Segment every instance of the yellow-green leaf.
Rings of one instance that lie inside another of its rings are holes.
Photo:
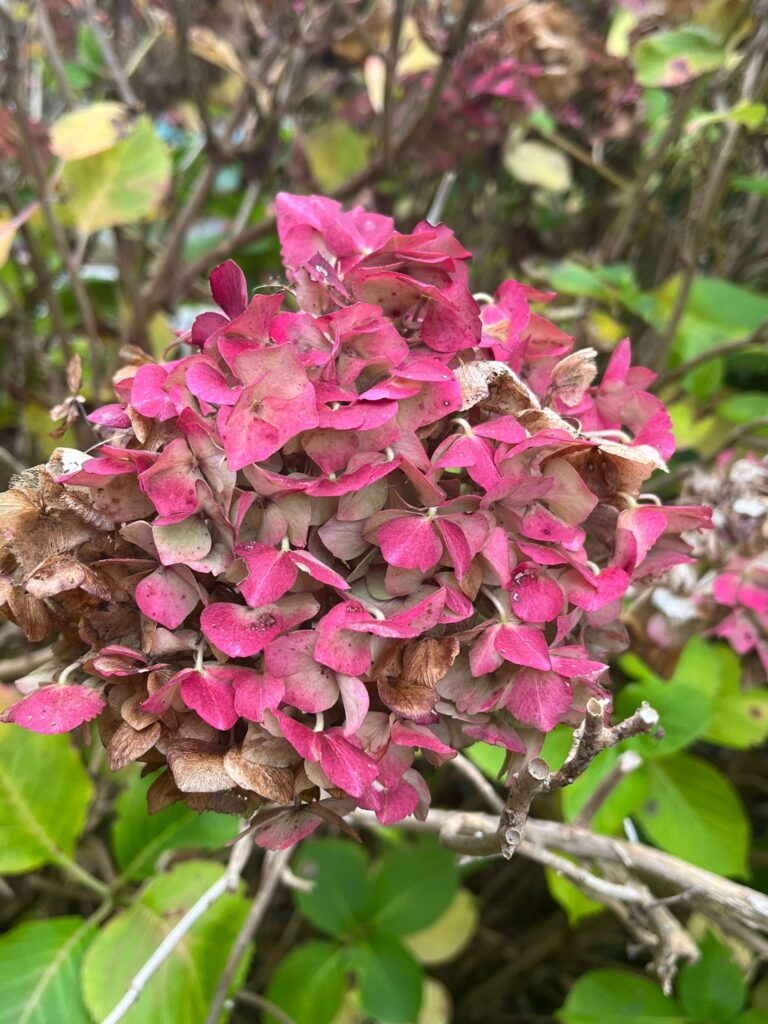
[[[547,144],[531,140],[519,142],[510,140],[504,151],[503,162],[507,171],[520,182],[555,192],[565,192],[570,186],[572,181],[571,166],[567,157],[559,150]]]
[[[54,122],[50,129],[50,144],[52,152],[64,161],[74,161],[93,156],[110,149],[129,135],[133,124],[133,118],[127,106],[121,103],[104,101],[91,104],[63,115]]]
[[[169,185],[172,162],[167,147],[156,134],[149,118],[141,116],[131,136],[104,152],[66,164],[62,174],[62,184],[67,200],[65,211],[82,235],[88,235],[107,227],[131,223],[150,217],[156,213]]]

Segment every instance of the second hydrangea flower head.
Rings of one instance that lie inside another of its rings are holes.
[[[631,366],[628,342],[617,345],[600,384],[594,385],[595,355],[529,307],[553,297],[508,280],[480,306],[468,288],[468,253],[447,228],[419,224],[410,235],[397,232],[391,219],[320,198],[280,194],[275,205],[289,294],[250,294],[242,273],[230,260],[212,272],[211,289],[221,313],[203,313],[183,340],[195,351],[172,361],[128,366],[116,379],[117,402],[91,414],[105,442],[56,481],[102,516],[91,528],[89,571],[117,581],[98,616],[73,621],[90,682],[37,690],[13,708],[13,719],[34,729],[29,701],[66,703],[66,689],[80,710],[61,719],[69,728],[96,714],[115,767],[129,756],[164,769],[153,785],[155,807],[177,800],[247,813],[263,808],[258,842],[284,846],[355,805],[372,809],[385,824],[427,809],[429,789],[412,764],[417,747],[435,764],[479,739],[506,748],[517,762],[534,755],[555,723],[580,721],[588,697],[606,697],[606,661],[626,644],[618,613],[626,589],[690,559],[683,532],[708,525],[708,511],[698,506],[664,508],[640,495],[644,482],[674,451],[669,418],[661,402],[645,390],[653,374]]]

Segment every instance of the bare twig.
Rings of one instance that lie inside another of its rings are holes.
[[[233,847],[228,868],[213,885],[209,887],[172,929],[132,980],[128,990],[114,1009],[101,1024],[115,1024],[123,1018],[139,998],[150,979],[174,951],[193,926],[224,893],[231,890],[236,871],[238,878],[244,867],[253,845],[249,838],[238,841]],[[213,1019],[218,1022],[218,1015]]]
[[[88,25],[99,48],[121,100],[132,109],[138,109],[141,105],[125,74],[124,70],[100,21],[94,0],[83,0]]]
[[[381,140],[382,159],[385,167],[390,167],[391,158],[392,124],[395,80],[399,57],[400,39],[406,8],[406,0],[396,0],[395,8],[392,16],[389,45],[385,61],[386,69],[382,123]]]
[[[32,650],[12,658],[7,658],[0,660],[0,681],[15,681],[45,664],[52,656],[51,646],[39,649]]]
[[[621,754],[614,765],[595,788],[580,810],[574,821],[578,824],[587,827],[592,823],[600,808],[615,789],[619,786],[626,776],[640,767],[643,762],[639,754],[631,750],[627,750]]]
[[[206,1020],[206,1024],[217,1024],[239,965],[262,920],[278,886],[293,851],[290,849],[266,854],[263,862],[260,884],[247,916],[236,939],[216,989]]]
[[[76,101],[75,95],[70,85],[57,43],[56,37],[48,15],[45,0],[36,0],[36,15],[42,41],[49,64],[58,84],[67,106],[72,107]]]
[[[444,210],[457,176],[456,170],[448,170],[443,174],[426,217],[427,222],[434,226],[440,223]]]
[[[263,996],[247,989],[242,989],[237,994],[235,998],[240,1002],[254,1007],[267,1013],[281,1024],[300,1024],[279,1007]]]
[[[768,320],[764,320],[752,334],[747,337],[730,341],[710,348],[694,357],[660,374],[654,383],[652,390],[656,391],[688,374],[700,366],[715,359],[728,356],[754,346],[760,345],[764,343],[768,334]]]
[[[703,189],[693,189],[690,214],[690,229],[684,233],[682,255],[684,267],[672,312],[661,336],[654,361],[657,368],[665,366],[680,323],[685,312],[697,269],[699,256],[706,240],[711,218],[721,194],[729,166],[736,150],[742,127],[738,120],[729,120],[725,126],[723,135]],[[748,55],[744,57],[744,71],[738,101],[745,103],[751,102],[768,53],[768,3],[757,4],[755,15],[756,30],[750,42]]]

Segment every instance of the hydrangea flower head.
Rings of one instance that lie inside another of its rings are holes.
[[[617,347],[601,384],[595,384],[595,356],[530,308],[552,297],[507,280],[481,308],[468,287],[468,253],[447,228],[423,223],[405,236],[389,218],[321,198],[280,195],[275,203],[289,294],[251,297],[242,272],[229,260],[211,274],[211,292],[220,310],[199,315],[174,359],[157,363],[142,355],[117,375],[116,402],[90,414],[101,441],[92,454],[63,451],[0,498],[3,523],[2,609],[36,640],[57,628],[75,651],[73,665],[48,667],[4,717],[38,732],[67,731],[96,717],[113,769],[136,759],[157,774],[148,794],[152,811],[175,801],[252,816],[262,845],[284,847],[357,806],[371,809],[385,824],[426,812],[430,791],[414,759],[440,764],[479,739],[506,748],[513,764],[531,758],[557,722],[577,723],[590,696],[608,699],[606,658],[622,646],[621,599],[634,580],[647,580],[690,557],[680,532],[708,521],[704,508],[679,516],[641,498],[642,485],[673,451],[670,422],[662,403],[645,391],[651,375],[630,367],[628,342]]]

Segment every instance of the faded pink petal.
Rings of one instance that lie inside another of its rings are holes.
[[[262,674],[252,669],[232,666],[227,668],[221,667],[227,672],[234,690],[234,707],[237,714],[251,721],[259,723],[263,722],[265,710],[274,711],[284,696],[284,686],[282,681],[267,673]]]
[[[545,670],[550,668],[550,660],[546,640],[542,631],[531,626],[501,624],[495,637],[495,647],[505,660],[516,665]]]
[[[276,603],[253,609],[230,603],[216,603],[209,605],[201,615],[201,627],[206,638],[217,648],[231,657],[250,657],[260,652],[273,639],[316,614],[319,604],[309,595],[300,594],[287,597]]]
[[[522,723],[549,733],[569,709],[572,698],[572,692],[570,684],[555,672],[539,672],[524,668],[516,675],[506,702],[506,706],[510,713]]]
[[[0,716],[0,722],[14,723],[27,730],[42,734],[55,734],[68,732],[97,716],[104,706],[104,700],[98,692],[81,685],[50,685],[37,689],[6,709]]]
[[[169,682],[180,681],[180,695],[186,706],[195,711],[203,720],[217,729],[228,730],[234,726],[239,716],[234,706],[234,692],[229,672],[226,667],[206,666],[201,671],[191,670],[180,673]]]
[[[379,527],[378,536],[383,556],[391,564],[403,568],[418,569],[425,573],[437,564],[441,557],[442,545],[435,532],[433,520],[422,516],[404,516],[400,518],[393,519]]]
[[[172,567],[160,567],[140,582],[135,591],[136,602],[140,610],[149,618],[172,630],[176,629],[196,607],[200,600],[200,594],[191,572],[182,565]]]

